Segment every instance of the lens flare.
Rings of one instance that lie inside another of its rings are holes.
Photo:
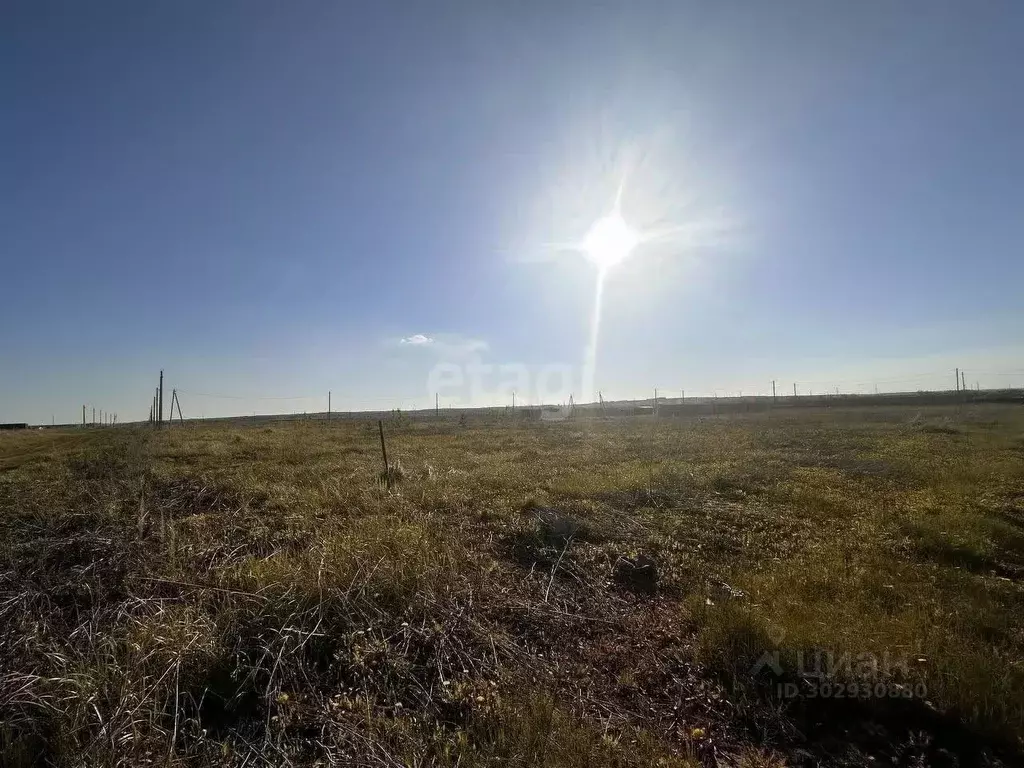
[[[598,360],[607,282],[625,261],[642,257],[692,257],[709,248],[718,249],[733,242],[738,231],[732,217],[718,205],[712,206],[709,197],[717,197],[698,167],[689,167],[686,142],[676,138],[676,130],[666,129],[635,140],[615,137],[613,128],[606,132],[604,120],[596,119],[584,126],[581,142],[575,135],[565,151],[566,163],[554,179],[549,191],[540,199],[538,226],[559,236],[526,248],[529,260],[546,260],[566,253],[581,257],[593,267],[594,291],[586,343],[583,353],[583,402],[592,402],[597,396]]]
[[[603,270],[609,268],[627,258],[641,239],[627,224],[617,210],[595,222],[581,243],[581,249],[589,260]]]

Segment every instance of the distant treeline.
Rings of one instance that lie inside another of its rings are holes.
[[[787,396],[764,396],[673,399],[659,400],[656,407],[653,398],[641,401],[619,401],[579,406],[578,410],[590,413],[595,411],[609,415],[652,414],[656,411],[658,415],[713,415],[719,413],[755,412],[783,408],[807,408],[867,406],[907,406],[954,405],[968,403],[1009,403],[1024,404],[1024,390],[1004,390],[888,393],[872,394],[831,394]]]
[[[629,401],[577,404],[571,413],[577,417],[680,416],[711,416],[722,414],[765,412],[773,409],[890,406],[922,406],[995,403],[1024,405],[1024,389],[1007,389],[1003,390],[981,390],[863,394],[835,394],[770,396],[665,398]],[[543,410],[567,412],[561,406],[498,406],[474,408],[441,408],[438,413],[433,408],[408,411],[397,409],[382,411],[352,411],[224,417],[201,419],[185,419],[185,422],[234,422],[252,424],[309,420],[378,420],[412,419],[419,421],[439,417],[444,420],[471,418],[475,421],[505,417],[539,421]],[[0,429],[25,429],[29,424],[0,424]],[[63,424],[53,428],[75,428],[81,424]],[[37,425],[48,429],[52,425]]]

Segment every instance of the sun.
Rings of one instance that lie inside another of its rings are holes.
[[[629,227],[617,210],[594,222],[581,244],[581,249],[590,260],[601,269],[605,270],[627,258],[640,241],[639,235]]]

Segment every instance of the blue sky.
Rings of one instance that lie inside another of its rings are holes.
[[[545,244],[578,240],[609,207],[624,176],[622,213],[635,228],[676,225],[699,234],[644,246],[607,274],[594,382],[609,397],[644,397],[657,386],[664,393],[769,392],[771,379],[807,390],[950,386],[955,364],[983,386],[1024,385],[1024,99],[1020,99],[1024,5],[1012,2],[589,3],[103,2],[18,1],[0,10],[0,259],[0,421],[76,421],[84,403],[132,419],[145,418],[159,368],[181,395],[186,416],[325,409],[329,389],[336,409],[432,407],[429,374],[438,362],[524,366],[532,377],[545,364],[582,365],[596,281],[593,264]],[[441,396],[451,402],[507,400],[500,372],[471,392],[456,387]]]

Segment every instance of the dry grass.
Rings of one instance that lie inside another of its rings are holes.
[[[1020,760],[1024,716],[1024,411],[983,405],[970,410],[837,409],[717,420],[554,423],[389,424],[390,475],[382,477],[376,424],[354,422],[230,425],[0,435],[0,763],[7,765],[639,765],[964,764]],[[884,696],[835,698],[806,668],[814,651],[855,663],[833,665],[830,686],[882,682]],[[765,653],[779,665],[779,675],[752,667]],[[886,675],[869,662],[885,658],[896,662]]]

